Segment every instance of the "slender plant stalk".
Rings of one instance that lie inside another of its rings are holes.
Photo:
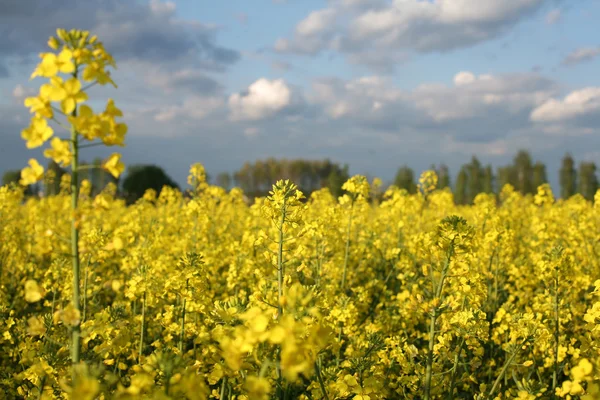
[[[227,382],[227,377],[224,377],[222,381],[222,382],[219,399],[223,400],[227,399],[225,397],[225,390]]]
[[[139,351],[138,360],[138,364],[141,364],[141,362],[143,354],[144,345],[145,323],[146,301],[146,292],[143,293],[142,302],[142,317],[140,334]]]
[[[73,290],[72,305],[77,312],[80,312],[80,262],[78,240],[79,242],[79,229],[77,225],[76,212],[78,207],[79,181],[78,166],[79,168],[78,135],[75,126],[71,125],[70,131],[71,133],[71,143],[72,157],[71,162],[72,166],[71,187],[71,248],[73,279]],[[78,320],[72,328],[71,359],[73,364],[79,363],[80,359],[80,323]],[[76,108],[71,115],[75,117],[78,114]],[[73,74],[74,78],[77,78],[77,69]]]
[[[183,357],[183,345],[185,332],[185,328],[186,306],[186,299],[184,296],[182,306],[182,316],[180,333],[179,348],[180,353]],[[190,279],[186,280],[186,292],[187,292],[189,284],[189,280]]]
[[[554,368],[552,382],[552,393],[554,394],[557,386],[558,374],[558,363],[559,341],[560,336],[559,305],[559,269],[557,265],[555,268],[554,297],[554,309],[555,319],[554,334],[555,338],[554,355]]]
[[[283,257],[284,232],[283,231],[286,215],[286,197],[284,197],[282,207],[280,224],[278,228],[279,232],[278,243],[277,264],[278,282],[278,298],[277,311],[278,309],[277,320],[281,319],[283,312],[283,307],[282,303],[283,293],[284,264]],[[284,398],[285,394],[283,388],[283,379],[280,362],[281,356],[281,348],[279,345],[276,352],[277,366],[277,373],[278,381],[277,390],[279,398]]]
[[[488,399],[491,399],[493,394],[497,388],[500,383],[506,372],[506,371],[518,353],[520,348],[526,343],[527,339],[524,340],[524,341],[517,346],[508,359],[505,363],[500,373],[500,374],[495,381],[488,395]]]
[[[346,236],[345,251],[343,271],[342,279],[341,284],[341,289],[344,293],[345,287],[347,274],[347,270],[349,261],[350,237],[352,224],[353,210],[353,204],[352,206],[348,220]]]
[[[286,214],[286,198],[284,198],[283,202],[281,218],[279,229],[278,248],[277,258],[278,286],[278,318],[282,318],[281,317],[283,313],[283,308],[281,302],[283,295],[283,281],[284,273],[283,252],[284,236],[283,227],[285,222]]]
[[[323,397],[325,400],[329,400],[329,398],[325,387],[320,368],[318,361],[315,361],[315,369],[316,371],[319,384]]]
[[[87,298],[88,276],[88,272],[91,256],[90,256],[86,264],[84,271],[84,276],[83,297],[83,306],[82,317],[81,321],[84,322],[86,321],[87,309]]]
[[[465,338],[463,337],[456,353],[455,354],[451,378],[451,382],[448,394],[448,399],[452,400],[453,398],[454,400],[454,390],[456,382],[456,378],[458,369],[458,364],[460,359],[460,355],[462,352],[463,347],[465,342]]]
[[[345,253],[344,258],[343,273],[341,282],[340,286],[342,294],[344,293],[346,284],[347,272],[349,261],[350,239],[352,223],[353,211],[354,203],[352,203],[348,220],[347,228],[346,232]],[[338,339],[340,343],[340,348],[336,357],[336,367],[339,367],[341,356],[341,343],[343,332],[343,324],[340,322],[339,326]]]
[[[438,317],[440,316],[437,305],[434,305],[430,318],[428,351],[427,356],[425,381],[424,396],[424,400],[428,400],[431,399],[431,385],[433,366],[433,357],[436,335],[436,331],[435,329]],[[441,300],[445,281],[448,271],[453,250],[453,244],[450,244],[445,261],[437,287],[435,287],[434,301]],[[433,283],[433,271],[431,271],[432,281]]]

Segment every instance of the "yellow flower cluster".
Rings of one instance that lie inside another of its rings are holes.
[[[24,104],[32,114],[30,125],[22,131],[21,136],[26,142],[27,149],[41,147],[51,138],[50,147],[44,151],[44,156],[63,166],[71,165],[81,145],[80,139],[88,141],[87,146],[99,144],[123,146],[128,125],[116,120],[124,114],[115,105],[113,100],[109,99],[103,112],[95,113],[89,105],[83,103],[89,100],[87,90],[96,84],[103,85],[109,83],[115,86],[107,67],[115,67],[115,62],[99,40],[86,31],[57,29],[56,36],[49,39],[48,45],[53,51],[39,54],[41,60],[30,78],[40,77],[47,78],[48,82],[41,85],[37,96],[25,98]],[[43,168],[39,163],[30,161],[30,166],[22,171],[21,185],[30,185],[40,180],[43,176]],[[113,156],[105,164],[107,170],[117,178],[125,166]],[[61,127],[70,138],[62,138],[54,131]],[[75,161],[74,169],[78,168]],[[62,122],[58,117],[64,117]],[[59,103],[58,107],[52,103]],[[87,87],[82,85],[87,82]]]
[[[70,264],[69,221],[63,217],[70,204],[69,193],[24,202],[18,188],[0,188],[0,347],[0,385],[8,397],[78,398],[349,399],[431,398],[522,399],[548,398],[595,399],[600,391],[599,359],[600,337],[600,288],[597,231],[600,221],[600,211],[580,196],[555,201],[549,187],[541,187],[536,196],[522,196],[506,186],[499,203],[491,195],[479,195],[473,206],[455,206],[448,190],[431,190],[426,197],[391,188],[378,204],[366,201],[370,189],[364,177],[353,177],[345,187],[351,194],[351,209],[343,196],[336,200],[325,188],[305,200],[294,184],[284,181],[276,183],[270,196],[247,206],[239,189],[228,191],[206,184],[201,164],[191,168],[191,186],[204,185],[189,198],[172,189],[150,193],[131,207],[115,197],[112,186],[93,198],[83,190],[79,197],[81,277],[80,307],[76,310],[70,302],[73,288]],[[73,325],[82,328],[81,365],[70,368],[69,337]]]

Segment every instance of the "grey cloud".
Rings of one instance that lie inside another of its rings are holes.
[[[0,54],[7,56],[25,57],[34,52],[40,51],[47,38],[55,32],[56,27],[87,29],[100,36],[109,51],[122,60],[133,59],[165,63],[182,63],[215,70],[222,70],[239,59],[239,52],[219,46],[215,42],[216,29],[198,22],[177,19],[174,14],[174,3],[161,3],[157,1],[151,1],[147,4],[114,0],[61,0],[57,1],[33,0],[7,0],[0,8],[0,29],[3,39],[0,43]]]
[[[562,65],[569,66],[579,64],[584,62],[591,61],[600,55],[600,46],[598,47],[586,47],[577,49],[567,55],[562,61]]]

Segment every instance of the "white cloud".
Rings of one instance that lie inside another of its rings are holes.
[[[282,110],[291,104],[292,98],[292,91],[283,79],[271,80],[265,78],[261,78],[250,85],[246,94],[235,93],[229,97],[229,105],[231,112],[231,118],[234,120],[259,120],[269,117]]]
[[[221,97],[209,97],[193,95],[184,99],[180,105],[160,107],[155,110],[154,115],[154,120],[160,122],[166,122],[174,120],[176,118],[188,118],[196,120],[202,120],[224,106],[224,99]]]
[[[297,24],[293,38],[279,38],[275,44],[275,50],[283,52],[293,52],[305,54],[314,54],[327,49],[341,51],[353,62],[380,67],[384,64],[391,65],[398,62],[398,53],[404,51],[428,52],[449,50],[466,47],[498,37],[520,21],[538,10],[551,0],[437,0],[430,1],[414,0],[395,0],[388,2],[373,0],[332,0],[328,9],[315,11]]]
[[[297,34],[303,36],[308,36],[318,34],[330,29],[331,28],[336,16],[335,10],[329,8],[311,12],[304,20],[300,21],[296,27]]]
[[[562,62],[563,65],[573,65],[592,60],[600,55],[600,46],[598,47],[586,47],[577,49],[572,52],[565,57]]]
[[[466,71],[462,71],[455,75],[454,80],[453,80],[456,86],[464,85],[472,83],[476,80],[476,78],[474,74],[470,72]]]
[[[588,87],[582,89],[573,91],[561,100],[554,98],[549,99],[531,112],[531,120],[535,122],[557,122],[571,120],[582,117],[585,117],[594,115],[600,118],[600,87]]]

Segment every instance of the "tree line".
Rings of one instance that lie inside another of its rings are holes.
[[[307,196],[314,191],[326,187],[336,196],[341,195],[343,183],[349,178],[348,165],[341,165],[330,160],[281,159],[270,158],[246,163],[232,174],[226,172],[218,174],[213,183],[226,189],[236,186],[241,188],[249,198],[267,195],[273,183],[280,179],[292,179]],[[525,195],[535,193],[538,186],[548,182],[546,167],[542,162],[533,160],[529,152],[521,149],[514,157],[511,164],[498,167],[495,172],[490,164],[483,165],[475,155],[469,162],[461,166],[453,183],[447,166],[443,164],[430,166],[439,175],[438,188],[451,188],[456,204],[471,204],[478,193],[498,194],[505,184],[511,184],[516,190]],[[89,180],[93,195],[98,194],[110,181],[119,187],[119,195],[131,203],[142,197],[146,189],[153,189],[159,192],[165,186],[180,189],[176,182],[160,167],[155,165],[131,165],[121,182],[101,168],[101,160],[97,159],[90,163],[81,163],[84,166],[79,178]],[[595,163],[585,161],[577,165],[571,154],[564,154],[559,172],[560,197],[567,198],[579,193],[588,200],[592,200],[599,186]],[[56,162],[50,161],[44,181],[36,186],[26,188],[26,195],[33,195],[41,192],[45,195],[54,195],[60,191],[60,179],[65,172]],[[417,191],[417,177],[411,168],[405,165],[397,170],[393,184],[413,194]],[[19,182],[20,171],[12,170],[5,173],[2,180],[2,185]]]

